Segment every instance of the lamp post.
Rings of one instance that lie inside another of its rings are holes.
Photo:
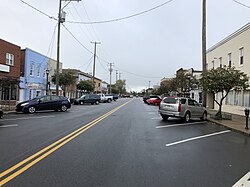
[[[48,80],[49,70],[47,68],[46,73],[46,95],[48,95]]]

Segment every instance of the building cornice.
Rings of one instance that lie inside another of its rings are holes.
[[[223,39],[219,42],[211,47],[206,51],[208,53],[219,47],[232,39],[236,37],[247,30],[250,29],[250,22],[248,23],[233,33],[231,34],[227,37]]]

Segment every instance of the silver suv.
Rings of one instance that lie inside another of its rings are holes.
[[[207,112],[206,108],[201,106],[198,102],[194,100],[189,98],[179,97],[166,97],[162,99],[162,100],[159,107],[159,112],[163,119],[164,120],[168,120],[169,117],[174,117],[183,119],[185,122],[189,122],[191,118],[199,118],[202,120],[206,120],[207,118]]]

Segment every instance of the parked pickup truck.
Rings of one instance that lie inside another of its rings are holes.
[[[113,100],[113,96],[112,95],[98,94],[100,96],[101,100],[101,102],[105,102],[103,103],[107,102],[109,103]]]
[[[114,94],[106,94],[106,96],[112,96],[114,101],[116,101],[118,99],[118,95]]]

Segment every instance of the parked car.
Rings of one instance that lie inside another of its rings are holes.
[[[99,95],[97,94],[85,94],[87,95],[83,95],[79,98],[74,101],[75,106],[76,105],[79,104],[81,105],[87,103],[91,103],[92,105],[94,104],[98,105],[100,103],[101,99]]]
[[[160,98],[150,98],[146,100],[147,104],[152,105],[154,105],[159,106],[161,101],[163,100]]]
[[[4,118],[3,117],[3,111],[4,110],[0,109],[0,119]]]
[[[188,98],[180,97],[166,97],[162,99],[162,100],[159,107],[159,112],[163,119],[164,120],[168,120],[169,117],[174,117],[183,119],[185,122],[189,122],[191,118],[199,118],[202,120],[206,120],[207,118],[207,112],[206,108],[201,105],[196,101],[192,99]]]
[[[101,100],[101,102],[105,102],[103,103],[107,102],[109,103],[113,100],[113,96],[112,95],[98,94],[100,96]]]
[[[18,112],[31,113],[35,113],[36,111],[47,110],[52,110],[56,111],[60,110],[64,112],[71,107],[71,104],[68,98],[66,97],[54,95],[44,95],[46,96],[42,96],[34,98],[33,99],[22,102],[16,105],[16,111]]]
[[[147,103],[147,100],[151,98],[160,98],[160,96],[154,95],[147,95],[143,96],[143,99],[144,103]]]

